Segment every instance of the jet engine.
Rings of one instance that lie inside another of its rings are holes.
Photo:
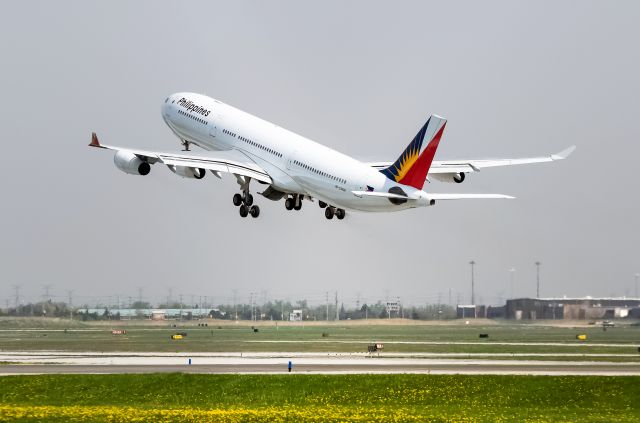
[[[433,174],[429,175],[430,178],[434,178],[439,181],[444,182],[451,183],[453,182],[458,183],[462,183],[465,179],[465,173],[463,172],[456,173],[458,172],[454,173],[447,173]]]
[[[150,171],[150,164],[147,162],[142,160],[136,155],[130,152],[121,150],[117,151],[114,157],[114,163],[117,168],[124,172],[129,174],[140,175],[147,175]]]
[[[176,166],[170,165],[169,167],[173,172],[182,177],[186,178],[203,179],[206,174],[206,170],[201,168],[197,168],[182,166]]]

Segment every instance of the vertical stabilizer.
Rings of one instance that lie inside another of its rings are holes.
[[[379,171],[390,179],[398,183],[411,186],[418,189],[422,189],[426,180],[426,177],[434,157],[446,123],[446,119],[436,115],[432,115],[407,147],[399,158],[389,167]],[[426,147],[422,149],[425,139],[429,140]]]

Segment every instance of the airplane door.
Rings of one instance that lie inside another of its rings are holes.
[[[294,161],[297,154],[297,150],[293,150],[295,151],[290,155],[288,160],[287,163],[287,168],[288,170],[292,170],[293,168]]]
[[[217,134],[217,127],[215,123],[216,122],[211,121],[209,127],[209,133],[210,137],[215,138]]]

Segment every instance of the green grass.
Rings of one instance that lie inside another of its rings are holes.
[[[130,418],[155,419],[171,416],[170,420],[196,421],[212,417],[232,421],[301,420],[388,420],[546,421],[640,421],[640,377],[610,377],[410,375],[219,375],[157,374],[153,375],[69,375],[7,376],[0,379],[0,420],[126,420]]]
[[[22,321],[19,328],[0,328],[0,350],[52,350],[109,352],[116,351],[190,352],[292,352],[364,352],[371,341],[385,342],[385,352],[426,352],[491,353],[495,352],[518,353],[562,352],[569,353],[637,353],[640,342],[640,327],[627,326],[612,328],[606,331],[596,327],[579,328],[549,327],[518,324],[506,324],[486,326],[442,325],[383,325],[281,326],[262,326],[255,334],[247,324],[231,326],[200,328],[194,323],[175,328],[163,326],[126,325],[127,335],[111,335],[110,328],[120,327],[117,322],[110,326],[85,324],[65,331],[58,321],[54,328],[33,327],[29,329]],[[503,342],[563,343],[563,346],[527,345],[495,345]],[[471,345],[450,345],[423,344],[419,342],[445,342],[449,341],[475,343]],[[189,334],[185,339],[178,341],[170,340],[170,334],[185,331]],[[576,341],[575,336],[580,333],[588,334],[587,342]],[[599,345],[605,343],[616,343],[629,345],[612,347]],[[489,333],[490,338],[486,340],[478,338],[479,333]],[[329,337],[321,337],[324,332]]]

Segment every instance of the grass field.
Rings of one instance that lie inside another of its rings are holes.
[[[74,322],[23,319],[17,322],[0,321],[0,350],[11,351],[26,350],[109,351],[162,352],[365,352],[368,344],[375,341],[385,343],[385,353],[427,352],[432,353],[454,352],[459,353],[580,353],[637,354],[640,343],[640,326],[620,326],[603,331],[600,327],[589,326],[576,328],[518,324],[462,325],[458,324],[414,325],[361,325],[357,324],[280,326],[273,324],[259,326],[259,332],[254,333],[248,323],[218,325],[214,322],[205,328],[197,327],[197,322],[180,324],[175,329],[168,323],[158,325],[115,322],[111,325]],[[177,332],[187,332],[188,336],[180,341],[171,340],[170,335]],[[111,335],[110,328],[126,327],[126,335]],[[586,334],[589,338],[583,342],[575,339],[577,334]],[[532,343],[541,345],[501,345],[503,343],[522,343]],[[489,339],[479,339],[479,333],[489,333]],[[436,344],[439,342],[455,342],[458,344]],[[542,345],[544,343],[558,343],[563,345]],[[618,346],[606,346],[607,343],[622,344]]]
[[[91,375],[17,376],[3,377],[0,386],[0,421],[128,421],[198,421],[211,420],[234,421],[452,421],[640,421],[640,378],[636,377],[437,376],[431,375],[218,375],[164,374],[160,375]]]

